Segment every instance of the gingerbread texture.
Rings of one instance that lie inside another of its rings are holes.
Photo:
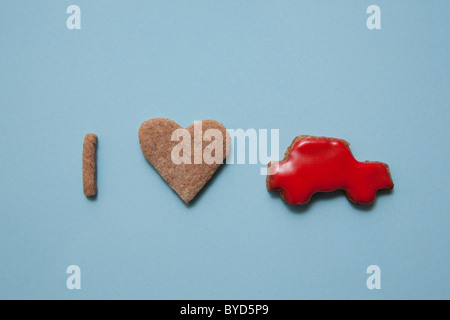
[[[314,193],[321,192],[329,192],[337,190],[344,190],[347,197],[351,202],[358,204],[371,204],[375,200],[377,191],[383,189],[393,189],[394,186],[388,165],[382,162],[372,161],[360,162],[355,159],[351,152],[347,141],[340,139],[323,137],[303,136],[297,136],[286,151],[284,160],[277,162],[269,162],[266,183],[268,190],[279,190],[283,200],[292,205],[302,205],[308,202]]]
[[[212,120],[206,120],[200,121],[203,135],[208,129],[216,129],[221,132],[223,139],[222,144],[223,148],[222,153],[223,157],[221,163],[216,163],[208,164],[202,159],[201,163],[196,162],[194,158],[196,148],[202,152],[206,149],[211,141],[195,140],[194,129],[194,124],[185,129],[190,133],[191,159],[190,163],[174,163],[172,157],[172,151],[179,141],[172,141],[172,135],[175,130],[183,128],[172,120],[163,118],[155,118],[146,121],[142,124],[139,130],[139,138],[141,149],[145,157],[161,176],[186,204],[190,202],[213,176],[216,171],[222,164],[228,153],[230,137],[225,127],[219,122]]]
[[[97,143],[98,139],[96,135],[91,133],[86,135],[84,141],[83,146],[82,161],[83,183],[83,188],[84,194],[88,197],[93,197],[97,195]]]

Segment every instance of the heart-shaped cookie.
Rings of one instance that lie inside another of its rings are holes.
[[[184,129],[172,120],[163,118],[157,118],[144,121],[139,130],[139,140],[143,154],[150,163],[167,182],[172,189],[176,192],[185,203],[189,203],[211,178],[227,156],[230,143],[230,137],[225,127],[221,124],[213,120],[206,120],[200,121]],[[211,158],[207,159],[208,154],[214,156],[217,161],[211,162]],[[181,156],[185,156],[180,164]]]

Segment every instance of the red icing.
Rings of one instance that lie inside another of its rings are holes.
[[[298,205],[307,203],[315,192],[329,192],[340,189],[344,189],[349,200],[359,204],[371,204],[375,199],[377,190],[384,189],[393,189],[394,186],[387,165],[380,162],[359,162],[355,159],[346,143],[342,140],[330,138],[309,137],[301,138],[294,144],[288,155],[283,161],[272,163],[267,178],[267,186],[270,191],[279,189],[283,199],[290,204]]]

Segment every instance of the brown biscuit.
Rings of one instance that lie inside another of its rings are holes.
[[[139,129],[139,138],[142,151],[146,158],[166,181],[169,185],[180,197],[185,203],[189,203],[211,178],[222,163],[217,163],[207,164],[202,157],[200,165],[194,163],[195,148],[194,135],[194,124],[185,129],[190,133],[191,141],[191,164],[184,163],[176,164],[172,161],[172,151],[179,141],[171,141],[172,133],[177,129],[183,129],[177,123],[171,120],[163,118],[155,118],[144,122]],[[225,159],[229,150],[230,136],[223,125],[213,120],[201,120],[203,136],[208,129],[218,129],[221,133],[223,138],[223,159]],[[211,141],[197,141],[198,146],[197,150],[201,150],[202,154]],[[199,143],[202,144],[200,149]]]
[[[97,146],[97,136],[94,134],[86,134],[83,145],[83,156],[82,154],[83,164],[82,168],[83,172],[83,190],[85,195],[89,197],[97,195],[97,185],[96,181],[97,175],[96,152]]]

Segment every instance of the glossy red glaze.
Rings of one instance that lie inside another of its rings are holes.
[[[267,186],[269,190],[279,190],[283,199],[290,204],[298,205],[307,203],[315,192],[329,192],[340,189],[344,189],[349,200],[359,204],[371,204],[375,199],[377,190],[384,189],[393,189],[394,185],[390,175],[389,168],[386,164],[379,162],[360,162],[355,159],[350,150],[346,141],[338,139],[319,137],[298,137],[291,146],[291,150],[283,161],[269,164],[269,174],[267,178]]]

